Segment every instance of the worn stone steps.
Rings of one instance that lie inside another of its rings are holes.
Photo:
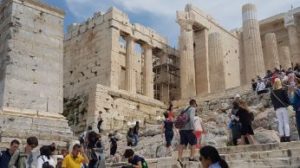
[[[222,154],[226,161],[246,159],[250,160],[251,159],[257,159],[274,158],[292,157],[300,156],[300,148],[296,148],[294,149],[287,149],[268,151],[262,151],[252,152],[238,153],[226,154]]]
[[[266,144],[252,145],[235,146],[220,148],[218,148],[219,153],[223,154],[234,153],[248,152],[255,151],[267,151],[278,150],[294,148],[300,148],[300,141],[293,141],[295,142],[283,143]]]
[[[283,158],[270,158],[262,159],[244,160],[236,160],[228,162],[228,163],[231,168],[238,168],[242,167],[244,168],[263,167],[275,167],[296,166],[300,166],[300,157],[288,158],[290,157],[287,157]]]

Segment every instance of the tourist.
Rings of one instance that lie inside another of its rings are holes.
[[[110,156],[114,157],[117,151],[117,147],[118,147],[117,143],[118,139],[116,136],[116,132],[113,134],[110,133],[108,136],[110,140],[111,144],[110,145]]]
[[[229,167],[225,160],[222,159],[217,150],[217,149],[211,146],[205,146],[201,148],[200,153],[200,157],[199,159],[201,163],[203,168],[229,168]]]
[[[272,103],[276,112],[276,116],[278,120],[278,128],[281,142],[289,142],[290,140],[290,132],[289,119],[288,110],[287,108],[290,104],[289,98],[286,90],[283,89],[281,81],[279,78],[276,78],[274,84],[274,88],[272,92],[271,93],[271,97]]]
[[[82,168],[80,167],[84,164],[86,164],[90,161],[89,160],[84,151],[84,150],[83,146],[79,145],[80,144],[75,144],[72,148],[72,149],[71,153],[66,156],[63,161],[62,168]]]
[[[129,130],[128,130],[126,138],[127,138],[127,146],[134,146],[135,142],[135,140],[133,132],[133,128],[129,128]]]
[[[148,168],[147,162],[146,162],[144,158],[134,154],[134,151],[131,149],[126,149],[124,154],[123,155],[127,160],[128,158],[128,163],[130,163],[131,164],[133,168]]]
[[[18,150],[20,143],[18,140],[12,140],[10,144],[10,148],[4,151],[1,151],[0,154],[0,168],[7,168],[10,160],[14,153]]]
[[[294,109],[296,112],[296,124],[298,132],[299,137],[300,139],[300,79],[296,79],[296,87],[294,91],[291,95],[291,101],[293,105]]]
[[[197,140],[195,134],[195,128],[194,121],[195,113],[197,105],[196,100],[192,99],[191,101],[190,99],[189,105],[182,113],[182,114],[186,113],[188,115],[188,119],[187,121],[182,128],[181,127],[179,132],[180,134],[180,144],[178,150],[178,162],[180,163],[181,167],[183,167],[182,158],[184,148],[187,147],[188,143],[190,145],[191,151],[189,161],[196,161],[195,157],[194,159],[195,154],[195,150],[197,142]]]
[[[82,133],[79,138],[80,144],[83,145],[84,149],[85,148],[87,147],[87,143],[88,139],[87,141],[88,134],[92,131],[92,126],[88,126],[87,130]]]
[[[257,95],[260,95],[267,92],[266,87],[264,82],[260,77],[258,80],[256,89]]]
[[[102,116],[102,112],[100,112],[100,114],[98,115],[100,115],[98,120],[97,127],[99,133],[103,132],[102,131],[102,127],[101,129],[103,121],[101,114]]]
[[[254,135],[254,130],[253,132],[252,125],[253,117],[249,110],[247,105],[245,101],[241,100],[240,100],[238,105],[239,107],[239,109],[236,114],[236,118],[235,119],[241,123],[241,144],[244,145],[246,140],[245,141],[246,137],[248,139],[250,144],[256,144],[256,141],[253,135]]]
[[[255,91],[256,91],[257,85],[257,81],[256,83],[255,79],[252,79],[251,83],[252,87],[252,90]]]
[[[139,121],[136,121],[136,123],[134,127],[133,126],[133,131],[135,142],[133,145],[133,146],[137,146],[139,137],[139,130],[140,128]]]
[[[229,128],[231,129],[232,139],[232,143],[233,145],[237,145],[238,143],[238,139],[242,138],[241,137],[241,125],[236,115],[239,110],[239,105],[238,101],[234,101],[232,107],[231,113],[230,115],[230,119]]]
[[[33,164],[34,160],[32,150],[38,146],[38,139],[35,137],[31,137],[27,138],[27,143],[25,147],[22,151],[18,150],[13,154],[9,163],[9,168],[24,168],[33,167],[34,163]]]
[[[195,134],[197,142],[196,144],[196,148],[199,149],[201,148],[201,137],[204,132],[205,134],[204,128],[202,123],[202,119],[196,114],[195,113],[194,122],[195,130]]]
[[[37,160],[37,168],[55,168],[56,166],[55,160],[53,158],[53,147],[51,146],[44,146],[40,148],[40,155]]]
[[[171,153],[171,148],[172,142],[174,135],[174,125],[173,121],[169,116],[167,111],[165,114],[164,112],[165,121],[164,119],[162,127],[163,133],[161,134],[165,136],[165,137],[167,152]]]
[[[93,131],[88,134],[88,141],[87,150],[86,152],[89,159],[89,163],[88,166],[89,168],[93,168],[97,165],[102,165],[101,168],[105,167],[105,163],[104,148],[103,143],[102,145],[100,134],[98,134],[94,131]]]
[[[171,102],[167,110],[168,116],[168,118],[172,121],[174,121],[175,115],[173,111],[173,105]]]

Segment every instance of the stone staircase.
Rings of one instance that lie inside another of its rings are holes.
[[[226,160],[230,168],[300,168],[300,142],[291,142],[289,143],[271,144],[257,145],[237,146],[221,148],[218,149],[223,158]],[[147,159],[150,168],[180,168],[180,166],[176,160],[177,156],[177,152],[174,152],[172,157],[168,157],[152,159]],[[184,151],[184,168],[201,168],[200,162],[188,162],[189,151]],[[108,165],[108,167],[120,167],[121,163],[117,165]],[[197,159],[199,156],[199,152],[197,152]]]

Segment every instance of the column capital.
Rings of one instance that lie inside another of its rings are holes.
[[[186,20],[178,20],[178,23],[182,29],[188,31],[192,31],[193,30],[192,23]]]
[[[145,43],[141,46],[145,49],[152,49],[153,48],[152,45],[148,44],[149,43]]]
[[[289,26],[296,26],[294,17],[293,13],[289,12],[285,15],[284,20],[284,24],[287,29]]]

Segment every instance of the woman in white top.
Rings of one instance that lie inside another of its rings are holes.
[[[43,165],[48,165],[48,168],[54,168],[56,167],[56,163],[52,156],[52,153],[51,146],[44,146],[40,148],[40,155],[37,160],[37,168],[43,168]]]
[[[197,141],[196,148],[200,149],[201,147],[201,135],[204,131],[202,123],[202,119],[198,116],[196,115],[194,118],[195,133],[195,137],[196,135]]]

